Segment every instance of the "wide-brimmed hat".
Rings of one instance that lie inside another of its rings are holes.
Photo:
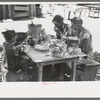
[[[72,17],[74,18],[70,19],[71,22],[78,26],[82,26],[83,22],[83,20],[81,18],[77,17]]]
[[[6,41],[9,42],[16,34],[14,30],[9,30],[2,32],[2,33]]]

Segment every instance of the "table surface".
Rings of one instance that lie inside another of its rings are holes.
[[[44,52],[45,51],[39,51],[34,49],[34,47],[30,47],[29,49],[25,51],[27,55],[31,58],[32,58],[33,61],[37,63],[39,63],[49,61],[54,61],[63,60],[67,59],[65,60],[69,59],[68,60],[76,58],[80,56],[86,56],[86,55],[82,53],[82,54],[77,55],[73,55],[67,54],[66,56],[58,57],[51,56],[48,51]],[[27,48],[27,47],[26,46],[26,48]]]

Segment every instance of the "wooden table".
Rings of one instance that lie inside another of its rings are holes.
[[[61,57],[55,57],[48,55],[48,52],[43,52],[36,50],[32,47],[25,51],[25,53],[37,64],[38,70],[38,81],[42,81],[43,73],[43,66],[53,64],[63,63],[67,62],[71,62],[71,66],[70,67],[72,68],[71,79],[73,81],[75,81],[76,71],[77,60],[78,56],[76,55],[72,55],[68,54],[67,56]]]

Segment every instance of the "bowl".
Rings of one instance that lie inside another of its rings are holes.
[[[68,37],[68,45],[70,45],[75,44],[73,45],[78,44],[79,44],[79,38],[77,37]]]

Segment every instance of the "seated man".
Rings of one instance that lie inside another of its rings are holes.
[[[21,55],[18,55],[18,51],[21,49],[21,45],[16,45],[16,41],[18,36],[16,34],[14,30],[7,30],[6,32],[2,32],[3,35],[6,41],[5,40],[4,46],[5,50],[5,54],[7,58],[8,68],[7,67],[8,71],[9,74],[9,71],[12,71],[16,73],[20,70],[23,71],[23,72],[26,76],[27,74],[28,76],[27,71],[30,66],[33,66],[33,64],[29,58],[27,56],[27,59],[22,58]],[[25,77],[22,79],[21,77],[21,81],[24,80],[24,81],[28,79],[29,78],[25,79]]]
[[[62,20],[64,20],[62,16],[58,15],[57,15],[53,18],[52,22],[53,22],[55,26],[54,29],[56,33],[57,39],[61,39],[65,38],[66,40],[67,33],[69,29],[69,25],[64,23],[64,21]]]
[[[57,39],[61,39],[65,40],[66,43],[67,34],[69,30],[69,25],[64,23],[64,21],[62,20],[64,20],[62,16],[58,15],[57,15],[53,18],[52,22],[53,22],[55,26],[54,29],[56,33]],[[63,81],[64,80],[64,76],[65,66],[67,64],[61,63],[63,64],[55,64],[55,71],[56,75],[53,76],[57,76],[56,79],[60,81]],[[67,68],[69,74],[69,69],[67,66]]]

